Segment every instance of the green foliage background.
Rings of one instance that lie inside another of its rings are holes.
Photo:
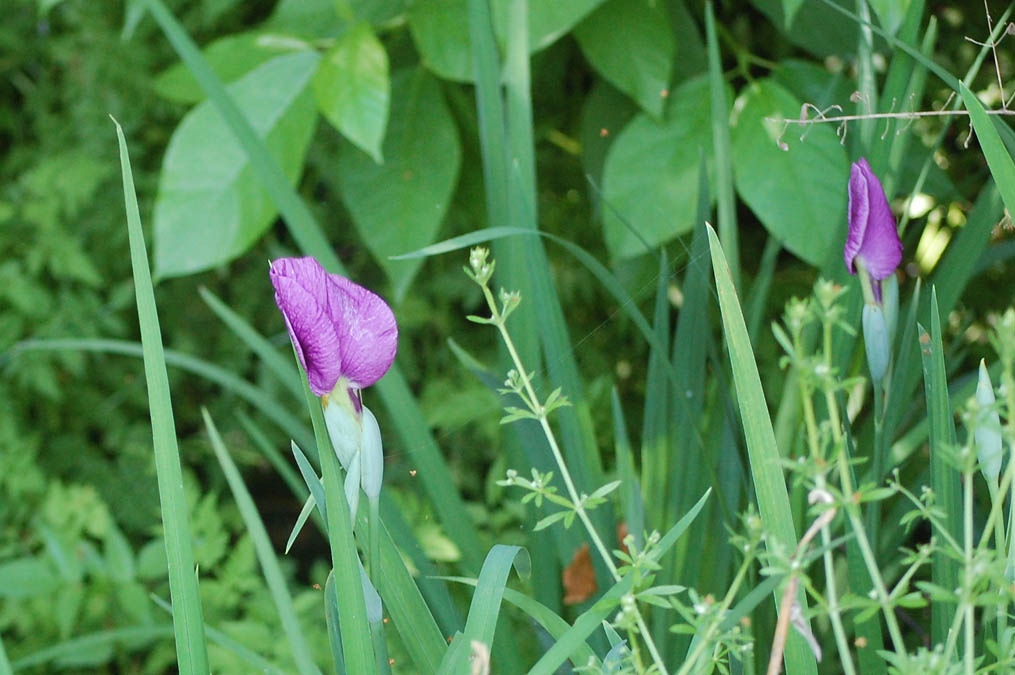
[[[145,386],[139,359],[78,351],[18,351],[25,339],[138,337],[112,114],[126,130],[157,286],[165,347],[209,361],[285,401],[284,388],[199,298],[206,287],[283,350],[289,344],[268,283],[265,261],[297,250],[236,144],[141,3],[13,0],[0,5],[0,515],[0,632],[12,663],[79,635],[129,628],[139,632],[62,652],[54,663],[80,672],[164,672],[174,660],[168,617],[148,596],[168,594]],[[248,92],[236,100],[258,123],[354,279],[386,296],[395,308],[402,335],[398,357],[484,542],[526,544],[530,516],[496,484],[508,463],[497,398],[459,362],[446,342],[449,337],[486,363],[498,362],[496,344],[462,318],[480,306],[479,292],[462,278],[459,255],[395,262],[388,257],[488,225],[465,1],[451,0],[278,1],[205,0],[170,4],[224,81]],[[648,315],[658,279],[658,265],[644,243],[670,252],[671,297],[677,297],[698,213],[700,161],[716,176],[702,3],[678,1],[532,2],[529,22],[539,227],[586,248],[609,266]],[[717,9],[726,85],[741,260],[731,260],[746,290],[763,271],[767,240],[778,262],[749,327],[766,326],[790,295],[807,293],[820,268],[845,278],[837,257],[845,223],[845,184],[855,133],[891,176],[895,199],[909,195],[941,122],[923,119],[905,127],[906,152],[890,159],[886,150],[900,124],[868,132],[853,124],[843,145],[830,124],[787,134],[788,154],[776,147],[779,129],[764,118],[799,115],[800,104],[852,106],[858,37],[856,25],[818,0],[730,2]],[[250,412],[272,446],[285,450],[289,437],[234,394],[179,370],[170,371],[206,621],[286,670],[292,664],[249,540],[203,431],[199,407],[210,408],[280,550],[300,509],[236,416]],[[616,386],[628,420],[640,420],[650,387],[648,346],[608,293],[562,249],[549,246],[553,277],[567,321],[600,449],[615,445],[609,390]],[[987,177],[980,154],[962,149],[963,125],[955,125],[924,184],[943,232],[958,234]],[[403,440],[386,434],[388,488],[423,549],[442,571],[455,570],[462,553],[435,519]],[[1010,303],[1010,247],[996,246],[947,322],[959,356],[970,360],[987,350],[979,336],[987,313]],[[329,654],[318,588],[327,578],[326,542],[308,528],[284,562],[311,647],[321,663]],[[940,33],[932,56],[953,73],[964,73],[976,53],[963,35],[986,36],[981,10],[934,6]],[[765,330],[751,334],[770,401],[781,382],[776,345]],[[924,96],[895,104],[895,110],[941,108],[949,92],[932,75]],[[871,2],[881,25],[900,30],[910,2]],[[231,649],[212,646],[212,660],[219,673],[248,668]],[[905,230],[906,260],[912,261],[928,218],[922,213]],[[879,82],[898,53],[878,40]],[[494,2],[495,33],[505,37],[508,2]],[[1002,51],[1001,76],[1010,75],[1011,62]],[[986,71],[975,89],[992,85]],[[733,512],[747,501],[731,495]],[[800,5],[788,27],[784,13]]]

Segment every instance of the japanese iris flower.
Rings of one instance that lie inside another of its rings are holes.
[[[845,262],[850,274],[866,273],[872,281],[879,282],[893,274],[901,261],[903,247],[898,235],[895,219],[891,211],[882,185],[864,157],[852,164],[848,189],[848,232],[844,250]]]
[[[340,463],[347,472],[346,490],[355,513],[355,501],[350,497],[353,490],[357,496],[361,478],[366,478],[363,486],[370,498],[377,498],[372,488],[379,492],[383,458],[377,424],[369,410],[362,407],[361,390],[379,380],[391,366],[397,349],[398,329],[392,310],[378,295],[337,274],[330,274],[312,257],[280,258],[271,263],[270,276],[275,292],[275,300],[283,316],[298,359],[306,374],[311,391],[321,398],[329,434]],[[363,437],[366,417],[367,437]]]
[[[865,302],[862,318],[868,363],[873,381],[880,381],[886,373],[891,360],[891,344],[893,340],[898,310],[898,285],[894,273],[902,258],[902,245],[897,232],[896,223],[882,185],[864,157],[852,164],[848,189],[848,231],[844,249],[844,259],[849,272],[860,277]]]

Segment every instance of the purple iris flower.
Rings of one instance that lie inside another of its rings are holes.
[[[397,347],[398,328],[390,307],[376,294],[339,275],[329,273],[312,257],[298,258],[280,258],[270,264],[270,276],[275,292],[275,300],[282,313],[298,358],[308,377],[310,388],[316,396],[328,396],[342,381],[358,413],[360,409],[358,391],[374,383],[384,375],[393,362]]]
[[[891,276],[901,261],[903,248],[897,232],[896,222],[890,208],[882,185],[865,158],[861,158],[852,165],[848,189],[849,198],[848,209],[848,234],[844,249],[845,264],[852,275],[857,273],[857,261],[866,270],[871,280],[876,282]]]

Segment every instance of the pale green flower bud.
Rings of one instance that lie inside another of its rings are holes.
[[[332,445],[342,467],[347,470],[354,455],[358,453],[362,440],[362,423],[348,389],[348,385],[343,378],[329,395],[322,397],[323,413],[326,426]]]
[[[981,360],[977,387],[975,396],[979,410],[973,427],[974,439],[981,470],[986,478],[996,484],[1000,474],[1003,455],[1000,418],[995,406],[995,396],[992,384],[985,363]]]
[[[865,304],[863,308],[862,319],[866,354],[871,377],[874,382],[880,382],[887,370],[891,355],[888,329],[883,312],[877,305]]]
[[[362,484],[363,490],[369,499],[374,500],[378,498],[382,486],[384,465],[384,458],[381,437],[379,427],[375,417],[369,409],[364,406],[362,419],[363,435],[361,448],[362,464]]]
[[[357,452],[352,458],[350,462],[345,480],[344,489],[347,502],[349,506],[352,521],[355,522],[359,502],[361,475],[361,453]]]

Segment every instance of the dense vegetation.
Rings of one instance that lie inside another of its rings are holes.
[[[363,500],[355,536],[391,624],[359,628],[399,673],[468,668],[472,638],[493,636],[493,672],[552,671],[567,660],[606,671],[761,671],[787,634],[785,669],[794,672],[956,672],[1010,668],[1015,656],[1010,488],[1015,462],[994,463],[985,447],[1015,448],[1015,315],[1011,314],[1010,211],[1015,205],[1015,138],[1006,122],[1011,38],[1001,6],[928,5],[922,0],[753,0],[711,5],[693,0],[280,0],[276,2],[17,0],[0,4],[0,563],[0,672],[170,672],[187,657],[169,611],[168,509],[153,462],[153,419],[166,412],[150,394],[152,345],[137,314],[146,285],[126,225],[136,191],[164,344],[182,475],[181,523],[197,570],[203,640],[213,672],[304,671],[356,668],[355,630],[334,625],[355,602],[333,522],[316,512],[293,540],[309,489],[335,508],[328,442],[311,423],[321,406],[303,388],[265,262],[304,254],[383,296],[400,327],[396,366],[362,396],[380,423],[386,460],[380,515],[394,544],[373,560],[367,527],[377,522]],[[865,156],[886,190],[903,246],[897,319],[886,344],[887,373],[871,378],[872,339],[860,281],[842,265],[851,164]],[[239,468],[278,560],[292,615],[284,609],[222,449]],[[124,184],[113,116],[122,127],[134,184]],[[489,246],[496,273],[486,280],[471,247]],[[780,628],[777,607],[788,617],[796,583],[802,618]],[[492,313],[497,330],[467,320]],[[479,578],[481,592],[448,576]],[[908,115],[954,107],[961,115]],[[824,660],[800,636],[812,632]]]

